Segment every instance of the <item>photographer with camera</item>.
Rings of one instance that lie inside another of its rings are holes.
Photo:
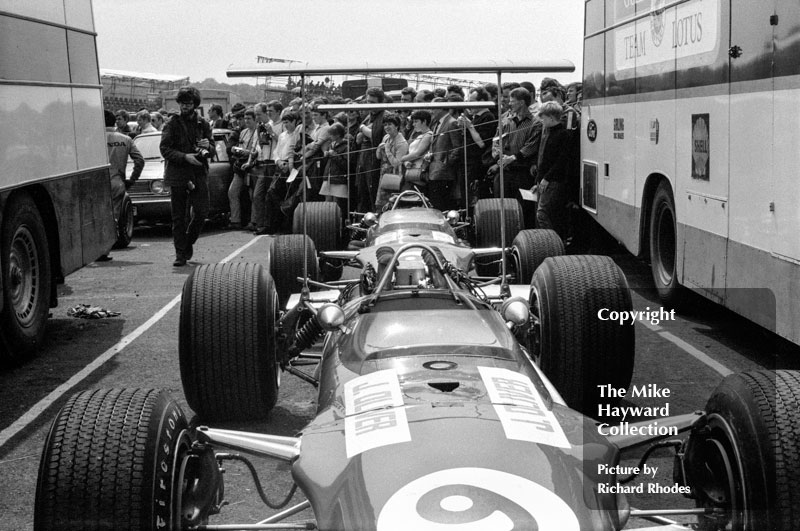
[[[257,103],[254,108],[258,123],[257,127],[260,149],[253,172],[255,179],[255,184],[252,201],[251,218],[250,228],[258,235],[268,234],[267,219],[267,192],[276,173],[276,166],[273,155],[276,151],[278,138],[283,129],[281,118],[282,104],[275,100],[265,103]]]
[[[208,168],[214,144],[210,125],[195,111],[202,101],[199,91],[194,86],[180,88],[175,100],[180,105],[180,114],[172,117],[164,126],[159,149],[165,160],[164,181],[170,188],[173,239],[176,252],[175,267],[184,266],[193,254],[193,245],[199,236],[209,210]]]
[[[233,178],[228,191],[230,210],[229,229],[242,229],[242,213],[243,207],[242,200],[252,199],[251,189],[255,186],[250,185],[251,177],[250,172],[254,169],[256,158],[260,149],[258,138],[257,124],[254,111],[251,107],[244,111],[244,128],[239,132],[237,145],[231,148],[231,155],[233,162]]]

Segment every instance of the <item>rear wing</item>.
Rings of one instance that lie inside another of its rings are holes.
[[[363,62],[320,64],[310,63],[261,63],[249,66],[232,66],[227,71],[227,77],[253,77],[294,75],[298,76],[329,75],[352,75],[376,73],[445,73],[449,72],[468,73],[546,73],[573,72],[576,68],[571,61],[564,59],[536,60],[523,60],[502,59],[470,62],[435,61],[415,63],[375,63]]]

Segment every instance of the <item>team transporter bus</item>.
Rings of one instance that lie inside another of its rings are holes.
[[[798,344],[800,340],[800,59],[800,4],[797,0],[587,0],[585,5],[584,90],[581,137],[582,169],[582,206],[634,255],[649,257],[656,286],[665,302],[674,303],[684,285]]]
[[[0,121],[4,125],[0,129],[0,285],[0,365],[32,352],[41,342],[50,307],[56,304],[56,285],[68,274],[88,263],[110,249],[116,238],[111,204],[108,165],[92,8],[90,0],[40,0],[34,1],[0,0]]]

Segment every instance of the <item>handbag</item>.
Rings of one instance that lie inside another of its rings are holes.
[[[427,183],[428,179],[428,170],[430,165],[430,161],[424,161],[420,167],[407,168],[405,174],[405,179],[407,182],[421,184]]]
[[[400,191],[402,176],[398,174],[388,173],[384,173],[381,177],[379,185],[379,189],[390,192],[395,191]]]

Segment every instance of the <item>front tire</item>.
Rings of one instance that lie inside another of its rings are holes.
[[[530,306],[535,318],[533,349],[539,360],[540,366],[570,407],[587,415],[597,415],[597,404],[610,401],[599,396],[598,386],[609,384],[614,387],[627,389],[631,382],[634,363],[635,337],[634,328],[630,323],[620,324],[614,321],[603,321],[597,316],[600,310],[619,311],[631,311],[632,307],[630,291],[623,273],[610,257],[584,255],[548,257],[535,272],[532,279]]]
[[[174,508],[176,463],[188,449],[187,421],[179,406],[165,391],[137,389],[87,390],[72,397],[57,416],[46,439],[38,476],[34,514],[34,529],[38,531],[57,529],[66,531],[178,529],[178,516]]]
[[[312,240],[318,252],[339,250],[341,246],[342,234],[342,218],[339,206],[334,202],[307,202],[305,207],[307,219],[307,234]],[[303,234],[303,205],[301,202],[295,210],[293,217],[293,234]]]
[[[517,284],[529,284],[535,271],[547,257],[565,255],[564,243],[554,230],[546,229],[529,229],[520,231],[514,239],[512,245],[512,255],[515,264]]]
[[[0,364],[14,362],[32,353],[43,341],[50,306],[51,284],[51,267],[47,235],[42,218],[34,201],[24,194],[11,200],[7,207],[5,218],[0,235],[0,259],[2,267],[2,285],[3,309],[0,313],[0,353],[5,352]]]
[[[501,246],[501,211],[504,210],[505,228],[505,244],[509,244],[523,228],[523,213],[518,201],[514,199],[491,198],[478,200],[474,206],[475,240],[475,246],[481,248]],[[476,263],[476,271],[479,276],[497,276],[501,269],[495,260],[490,263]]]
[[[659,185],[654,196],[650,219],[650,225],[649,244],[652,276],[661,301],[667,306],[674,307],[679,303],[681,295],[681,287],[678,282],[677,267],[677,229],[674,199],[668,182],[663,180]]]
[[[180,318],[179,352],[181,379],[188,404],[202,419],[212,421],[256,420],[266,418],[277,401],[281,370],[278,365],[274,324],[277,313],[277,297],[272,279],[260,264],[237,262],[201,266],[191,273],[184,284]]]
[[[274,280],[281,309],[285,309],[288,300],[292,293],[300,292],[301,285],[296,279],[303,276],[304,266],[304,251],[306,258],[306,267],[309,279],[317,281],[319,277],[319,266],[314,242],[307,236],[300,234],[292,234],[290,235],[279,235],[272,239],[269,260],[269,270]]]
[[[721,520],[703,516],[699,519],[700,529],[710,531],[722,528],[738,531],[787,531],[800,529],[800,371],[753,371],[727,376],[709,397],[703,422],[693,430],[687,451],[689,481],[700,506],[722,509],[725,515]]]

